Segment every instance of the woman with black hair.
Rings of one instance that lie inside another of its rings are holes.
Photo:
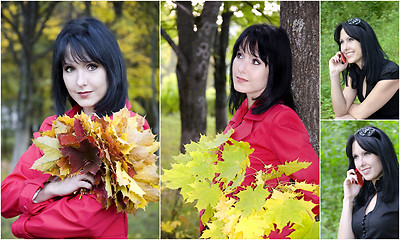
[[[7,218],[21,215],[12,225],[12,232],[16,237],[25,238],[127,238],[128,229],[126,212],[117,212],[116,206],[112,206],[105,210],[97,200],[94,194],[81,195],[76,193],[82,188],[93,189],[94,177],[91,173],[74,175],[63,180],[57,179],[49,180],[49,174],[30,169],[33,163],[44,154],[33,143],[22,156],[11,174],[1,183],[2,193],[2,216]],[[127,81],[125,65],[117,40],[104,24],[96,19],[89,17],[70,21],[63,29],[56,39],[53,55],[52,76],[53,85],[52,90],[57,115],[52,116],[45,119],[38,132],[34,133],[35,138],[41,136],[39,132],[51,130],[53,121],[59,116],[65,114],[72,118],[75,114],[83,112],[89,116],[110,116],[125,106],[130,109],[130,105],[127,99]],[[67,98],[73,108],[65,112]],[[149,129],[146,121],[144,128]],[[136,115],[131,111],[131,116]]]
[[[337,119],[399,119],[399,68],[397,64],[389,60],[380,45],[373,30],[369,24],[363,20],[358,18],[353,18],[338,25],[335,30],[334,35],[335,40],[339,46],[339,52],[329,60],[329,65],[331,84],[331,95],[333,108]],[[342,92],[340,81],[340,73],[342,73],[342,77],[345,84],[344,90]],[[354,103],[356,96],[358,97],[360,103]]]
[[[234,132],[231,137],[237,141],[247,141],[254,150],[250,157],[250,167],[247,168],[242,186],[247,186],[255,181],[255,172],[264,169],[268,165],[276,166],[288,161],[293,161],[297,160],[312,163],[309,167],[299,171],[289,176],[282,176],[279,180],[285,183],[296,180],[319,184],[319,158],[310,143],[308,133],[296,112],[291,90],[292,72],[292,60],[290,44],[286,31],[282,28],[273,27],[265,24],[251,26],[244,30],[237,40],[233,48],[230,70],[230,78],[231,90],[229,100],[230,112],[234,114],[225,131],[233,128]],[[288,233],[287,230],[280,232],[284,235],[268,236],[281,238]],[[276,183],[276,179],[267,182],[271,187]],[[317,206],[313,212],[318,215],[319,210]],[[314,203],[319,204],[319,199],[312,199]],[[310,200],[310,196],[306,196],[306,200]]]
[[[338,231],[338,238],[366,238],[371,239],[380,238],[387,239],[392,238],[399,239],[399,167],[396,154],[392,143],[387,135],[381,130],[375,127],[368,126],[358,130],[352,135],[348,139],[346,147],[346,153],[349,160],[349,169],[347,172],[347,176],[343,184],[344,190],[343,208]]]

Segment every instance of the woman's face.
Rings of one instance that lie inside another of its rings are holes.
[[[355,165],[356,167],[364,178],[365,179],[371,181],[375,184],[376,180],[378,180],[382,175],[382,165],[379,157],[376,155],[365,150],[361,148],[357,141],[354,141],[352,147],[353,156]]]
[[[106,69],[101,65],[97,63],[93,62],[75,62],[72,57],[69,48],[66,48],[65,63],[63,66],[63,79],[69,94],[82,108],[85,113],[90,116],[94,113],[94,107],[106,94],[108,87],[108,83]]]
[[[241,93],[246,93],[248,101],[255,101],[251,99],[253,99],[261,95],[267,85],[269,72],[269,66],[264,63],[258,56],[253,56],[248,48],[244,51],[241,47],[237,53],[233,61],[232,71],[233,75],[232,77],[235,90]]]
[[[340,41],[341,51],[345,56],[346,58],[349,63],[356,63],[361,69],[362,67],[362,51],[360,42],[353,38],[348,35],[343,28],[340,32]]]

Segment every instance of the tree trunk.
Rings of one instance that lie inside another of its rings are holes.
[[[33,107],[32,100],[34,80],[32,69],[32,65],[35,58],[33,51],[34,45],[39,38],[47,21],[52,13],[56,3],[49,3],[37,2],[22,2],[18,3],[18,8],[20,8],[21,15],[10,19],[2,14],[2,20],[9,23],[15,32],[19,37],[19,41],[22,47],[20,57],[13,48],[15,61],[19,68],[20,74],[18,98],[17,111],[17,119],[16,128],[11,166],[11,172],[21,156],[29,146],[32,135],[31,128],[32,130],[32,109]],[[2,7],[2,13],[9,5]],[[19,26],[20,20],[21,20],[23,25]],[[40,11],[43,15],[38,14]],[[41,6],[45,4],[45,8]]]
[[[288,32],[291,45],[293,60],[293,80],[292,87],[298,114],[302,120],[310,136],[310,141],[318,155],[319,151],[319,2],[315,1],[282,1],[280,7],[281,26]]]
[[[206,99],[205,95],[209,60],[217,26],[216,21],[221,2],[205,2],[197,25],[196,23],[197,31],[194,30],[194,17],[192,13],[192,2],[177,2],[177,25],[179,40],[178,61],[176,70],[180,100],[181,130],[181,152],[184,152],[183,145],[194,141],[198,141],[201,134],[205,134],[207,125],[206,123],[207,111]]]
[[[151,104],[151,110],[152,114],[154,117],[154,125],[152,129],[154,134],[158,136],[160,131],[159,126],[159,101],[157,100],[159,95],[158,95],[156,83],[156,77],[158,65],[159,45],[159,31],[158,24],[153,24],[152,32],[151,49],[151,69],[152,67],[151,82],[152,93]],[[154,23],[158,23],[159,21],[157,13],[155,16]],[[157,2],[154,4],[158,7],[156,9],[160,8],[159,7],[159,3]]]
[[[215,71],[214,75],[215,81],[215,88],[216,92],[215,107],[216,129],[216,133],[222,132],[225,128],[227,124],[227,106],[226,83],[227,81],[226,76],[226,72],[227,68],[226,63],[226,50],[228,46],[229,40],[229,31],[231,19],[233,12],[230,12],[226,7],[227,5],[225,4],[225,10],[222,14],[222,20],[223,20],[220,33],[217,32],[217,36],[215,42],[216,43],[214,48],[215,56]]]

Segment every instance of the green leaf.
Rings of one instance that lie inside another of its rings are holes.
[[[202,236],[201,234],[201,238],[207,239],[205,238],[218,239],[226,239],[226,236],[224,236],[221,230],[224,227],[225,223],[221,221],[215,221],[207,225],[209,229],[204,230]]]
[[[254,208],[255,211],[260,211],[263,207],[265,203],[265,199],[270,195],[270,192],[266,189],[263,188],[263,185],[258,185],[254,190],[250,187],[248,187],[244,190],[238,193],[237,196],[241,200],[236,203],[236,208],[238,211],[242,211],[242,215],[245,217],[251,214]]]
[[[188,183],[191,183],[195,181],[195,177],[191,174],[192,170],[188,167],[185,165],[181,163],[178,164],[174,164],[172,165],[172,169],[168,170],[164,169],[164,173],[162,176],[162,180],[166,187],[172,189],[176,189],[181,188],[181,193],[186,200],[193,189]]]
[[[192,202],[197,199],[197,203],[195,207],[200,211],[200,210],[205,209],[210,205],[211,207],[215,207],[215,206],[218,202],[220,196],[221,196],[222,192],[219,187],[218,185],[214,184],[204,181],[197,181],[189,185],[194,189],[192,193],[187,200],[188,202]]]
[[[232,145],[225,144],[222,154],[223,161],[218,162],[217,167],[217,172],[220,173],[218,179],[227,182],[234,181],[234,178],[239,174],[243,173],[249,164],[249,160],[248,156],[254,151],[251,149],[249,144],[245,142],[237,142],[231,139]]]

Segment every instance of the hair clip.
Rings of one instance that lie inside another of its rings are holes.
[[[347,19],[346,24],[352,25],[359,26],[365,30],[366,30],[365,26],[363,22],[360,18],[352,18],[348,20]]]
[[[359,135],[363,137],[370,137],[374,135],[376,131],[377,130],[371,127],[367,126],[367,127],[362,128],[356,131],[355,134]]]

